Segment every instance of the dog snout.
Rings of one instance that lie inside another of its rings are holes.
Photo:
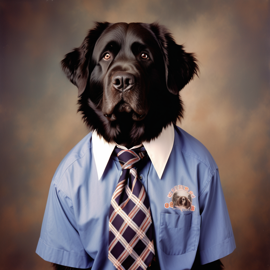
[[[121,92],[127,91],[132,89],[135,83],[135,79],[134,75],[130,74],[131,73],[122,72],[118,72],[113,76],[112,80],[113,88]]]

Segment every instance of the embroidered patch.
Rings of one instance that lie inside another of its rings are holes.
[[[174,187],[173,187],[167,196],[171,201],[164,204],[165,208],[171,208],[178,209],[182,211],[187,211],[187,210],[191,211],[195,211],[195,207],[196,206],[192,205],[192,199],[194,199],[196,197],[192,191],[187,187],[182,185],[178,185]]]

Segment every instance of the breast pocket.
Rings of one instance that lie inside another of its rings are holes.
[[[161,213],[161,218],[159,234],[159,242],[160,246],[164,253],[168,255],[180,255],[194,250],[197,246],[199,238],[199,221],[200,217],[193,212],[189,211],[177,211],[180,213]]]

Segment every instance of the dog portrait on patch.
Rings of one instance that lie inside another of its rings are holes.
[[[200,142],[175,124],[183,118],[183,103],[179,93],[199,72],[196,56],[177,43],[167,28],[157,23],[117,23],[99,22],[90,30],[80,46],[66,55],[61,63],[65,76],[78,88],[78,109],[90,131],[64,158],[57,169],[51,183],[39,241],[36,252],[45,260],[53,264],[54,269],[131,270],[155,269],[168,270],[201,269],[224,269],[220,259],[233,252],[236,246],[227,208],[220,181],[218,168],[212,156]]]

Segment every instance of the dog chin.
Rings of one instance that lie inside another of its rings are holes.
[[[108,120],[112,122],[117,120],[120,119],[124,119],[132,121],[132,120],[138,122],[143,120],[146,116],[144,113],[144,115],[140,115],[136,113],[134,111],[130,113],[122,112],[124,113],[120,113],[104,114],[104,115]]]
[[[131,106],[131,105],[125,102],[120,102],[114,109],[112,113],[109,113],[105,112],[104,115],[108,120],[112,122],[115,121],[119,120],[120,122],[124,123],[126,121],[141,121],[146,117],[147,113],[145,112],[137,113]]]
[[[118,120],[112,121],[108,121],[107,126],[108,128],[106,133],[104,139],[111,142],[115,142],[120,145],[126,146],[128,148],[133,147],[131,146],[137,145],[143,142],[143,140],[145,132],[144,121],[132,121],[129,114],[124,113],[119,117],[122,117]],[[103,134],[99,134],[103,136],[105,135]]]

